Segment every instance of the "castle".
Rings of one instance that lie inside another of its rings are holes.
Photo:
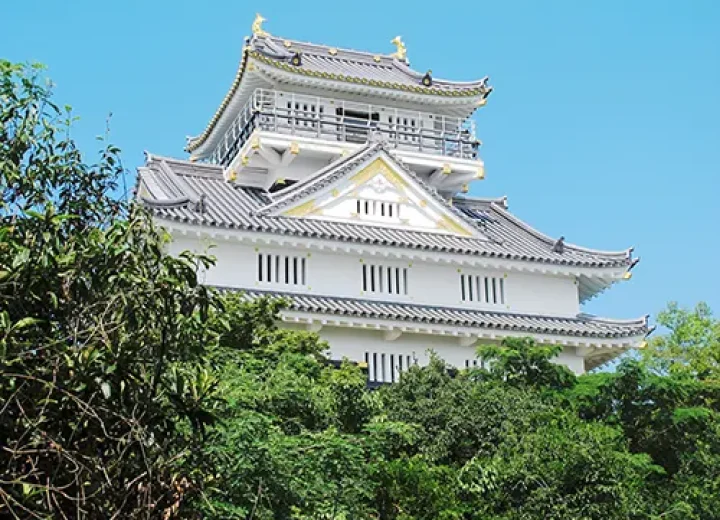
[[[172,235],[172,252],[211,250],[218,264],[201,275],[205,284],[242,291],[248,299],[270,294],[285,297],[289,304],[280,316],[284,326],[313,330],[328,342],[330,359],[346,358],[366,364],[370,383],[395,382],[411,364],[427,362],[430,348],[451,365],[461,368],[478,365],[477,344],[530,335],[538,342],[564,347],[556,361],[581,374],[643,343],[648,333],[647,317],[631,320],[599,318],[582,313],[581,305],[618,281],[628,280],[636,263],[631,250],[602,251],[576,246],[533,229],[508,211],[508,200],[468,197],[468,185],[485,177],[472,114],[485,105],[492,90],[487,77],[474,82],[454,82],[411,69],[401,37],[394,38],[395,53],[377,54],[283,39],[265,32],[259,14],[243,49],[239,68],[228,92],[203,132],[187,141],[188,160],[150,155],[139,170],[138,199]]]

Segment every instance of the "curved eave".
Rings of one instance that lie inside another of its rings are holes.
[[[461,85],[456,88],[447,88],[451,85],[446,82],[444,88],[396,82],[385,81],[310,69],[300,66],[295,66],[287,62],[269,57],[258,51],[253,50],[248,53],[253,58],[264,64],[295,74],[346,83],[356,84],[386,89],[403,91],[426,95],[446,97],[461,97],[465,98],[483,96],[489,93],[489,89],[485,85],[487,80],[485,79]]]
[[[487,78],[473,82],[452,84],[458,88],[438,88],[377,80],[313,70],[292,65],[283,61],[271,58],[246,46],[243,50],[238,70],[229,90],[203,132],[197,136],[189,138],[185,149],[199,158],[203,158],[210,154],[206,143],[220,126],[220,121],[231,121],[236,115],[227,109],[232,105],[239,111],[236,98],[245,77],[258,65],[270,73],[274,70],[285,74],[285,79],[293,83],[293,77],[319,81],[333,85],[334,90],[354,93],[365,92],[374,92],[381,96],[398,99],[405,98],[410,101],[424,100],[464,106],[463,113],[468,118],[475,109],[482,105],[492,89],[486,86]],[[444,86],[450,82],[443,82]]]
[[[610,251],[588,248],[569,243],[564,243],[564,249],[594,256],[602,257],[609,260],[616,260],[618,266],[629,266],[633,264],[632,253],[634,249],[633,247],[618,251]],[[544,242],[550,247],[554,245],[556,240],[534,228],[511,213],[498,203],[493,202],[489,205],[496,211],[536,238]]]
[[[226,107],[230,104],[239,88],[247,67],[249,53],[250,49],[246,46],[243,48],[239,66],[234,79],[229,89],[218,108],[201,134],[197,136],[189,138],[185,149],[189,152],[194,152],[203,145],[215,128],[220,119],[224,115]]]
[[[282,298],[289,304],[287,311],[316,315],[319,320],[331,316],[339,316],[344,326],[373,326],[369,324],[350,320],[381,320],[385,322],[397,322],[410,324],[410,330],[415,332],[452,333],[457,331],[443,330],[439,327],[465,328],[470,335],[481,329],[496,331],[501,336],[509,334],[553,335],[582,339],[599,347],[608,346],[620,346],[615,342],[620,341],[626,346],[637,345],[651,332],[648,326],[648,316],[629,320],[608,319],[585,314],[569,317],[429,305],[309,294],[223,287],[217,287],[222,291],[241,291],[247,299],[253,299],[261,297]]]

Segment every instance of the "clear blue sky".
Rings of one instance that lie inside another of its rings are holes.
[[[257,9],[269,20],[264,27],[274,34],[336,46],[384,52],[393,50],[388,40],[400,33],[405,41],[413,67],[421,71],[432,69],[435,76],[463,80],[489,75],[495,88],[488,104],[476,116],[488,178],[473,188],[473,196],[509,195],[510,209],[542,231],[591,248],[620,249],[633,245],[641,259],[632,281],[617,285],[585,307],[590,312],[613,317],[631,317],[659,311],[669,299],[689,306],[703,299],[720,311],[720,1],[592,0],[433,2],[334,2],[151,1],[23,0],[3,4],[0,56],[16,61],[40,61],[49,66],[60,104],[69,103],[82,118],[74,132],[82,148],[91,153],[98,147],[93,137],[104,132],[106,114],[112,112],[111,139],[123,149],[125,165],[132,170],[143,161],[143,150],[183,157],[184,136],[200,133],[224,95],[236,71],[242,45]]]

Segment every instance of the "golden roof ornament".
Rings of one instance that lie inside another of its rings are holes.
[[[262,25],[266,20],[261,14],[257,13],[255,19],[252,25],[252,32],[255,36],[260,37],[265,37],[269,36],[269,32],[268,34],[264,29],[263,31]]]
[[[396,52],[391,55],[399,60],[407,62],[407,50],[405,44],[401,41],[401,36],[397,36],[390,42],[396,46]]]

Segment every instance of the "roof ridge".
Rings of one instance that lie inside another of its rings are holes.
[[[270,35],[262,39],[268,39],[274,43],[279,43],[284,46],[284,42],[290,42],[291,46],[295,44],[317,48],[319,50],[324,50],[333,49],[339,52],[350,53],[373,59],[376,55],[391,61],[397,61],[395,57],[390,53],[380,53],[356,49],[325,44],[282,37],[274,35]],[[254,38],[252,41],[256,41]]]
[[[198,162],[170,157],[151,154],[150,152],[145,151],[146,161],[144,168],[153,170],[161,167],[164,162],[173,173],[173,174],[179,177],[208,178],[215,180],[224,180],[223,173],[223,167],[219,165]],[[171,164],[177,168],[169,168]],[[138,170],[143,167],[139,167]]]
[[[221,172],[223,171],[223,167],[219,165],[194,161],[187,159],[183,159],[167,156],[155,154],[145,151],[146,159],[146,165],[153,161],[165,161],[169,163],[191,166],[194,168],[217,170]]]
[[[617,324],[642,324],[647,325],[649,321],[650,315],[648,314],[638,318],[625,319],[600,317],[589,313],[579,313],[577,318],[587,319],[598,323]]]
[[[462,204],[467,202],[472,203],[478,202],[487,205],[494,203],[498,204],[507,209],[508,207],[508,197],[509,196],[505,195],[500,197],[484,197],[462,196],[457,196],[453,197],[453,201],[457,203]]]

